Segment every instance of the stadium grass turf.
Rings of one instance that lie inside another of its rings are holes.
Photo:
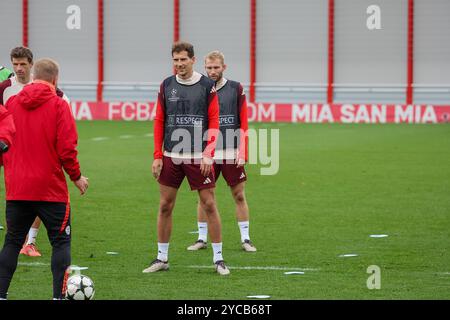
[[[96,290],[95,299],[246,299],[247,295],[269,295],[274,299],[447,299],[450,292],[450,258],[448,249],[450,224],[450,125],[430,125],[250,124],[254,128],[280,128],[280,165],[278,175],[260,176],[261,165],[246,166],[249,178],[246,191],[251,215],[250,235],[258,250],[255,254],[242,252],[231,195],[223,180],[219,180],[216,193],[223,224],[224,258],[232,269],[230,277],[221,277],[213,272],[211,248],[194,253],[185,250],[196,238],[196,234],[188,233],[196,230],[196,193],[190,192],[186,181],[182,184],[174,213],[173,228],[169,254],[171,271],[143,275],[142,270],[156,257],[156,218],[158,203],[158,185],[151,176],[152,138],[144,135],[152,132],[152,123],[136,122],[78,122],[81,171],[91,180],[87,196],[81,197],[70,183],[72,206],[72,264],[90,267],[83,273],[94,279]],[[43,228],[37,242],[44,257],[32,258],[22,256],[9,291],[9,299],[51,299],[50,247]],[[378,265],[381,270],[381,290],[369,290],[366,285],[369,265]],[[232,267],[276,267],[280,269],[249,270]],[[304,275],[285,275],[284,271],[294,271],[306,268]],[[0,224],[5,225],[4,206],[1,202]],[[370,234],[389,234],[388,238],[372,239]],[[356,252],[357,257],[341,258],[337,256]],[[117,251],[120,255],[107,255],[106,251]],[[0,237],[2,246],[5,231],[1,230]],[[104,140],[93,141],[97,137],[108,137]],[[2,181],[2,199],[5,194]]]

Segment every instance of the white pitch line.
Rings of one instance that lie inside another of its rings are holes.
[[[230,269],[245,270],[290,270],[311,271],[317,271],[321,269],[314,268],[310,268],[290,267],[268,266],[241,266],[243,267],[237,266],[226,266]],[[190,266],[185,266],[188,268],[212,268],[215,266],[208,266],[202,265],[204,266],[196,265],[192,265]]]
[[[93,141],[103,141],[109,139],[109,137],[96,137],[91,139]]]
[[[118,137],[121,139],[129,139],[135,137],[132,135],[122,135]]]
[[[149,133],[147,134],[143,135],[146,137],[152,137],[153,135],[153,133]]]
[[[345,257],[343,258],[348,257],[356,257],[359,255],[357,254],[342,254],[337,257],[342,257],[340,258]]]
[[[269,295],[250,295],[248,296],[247,297],[247,298],[254,299],[268,299],[272,297]]]
[[[33,262],[18,262],[18,265],[25,266],[50,266],[50,264],[49,263]]]

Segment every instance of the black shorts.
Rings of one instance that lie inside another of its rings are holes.
[[[50,242],[52,246],[60,242],[70,242],[71,236],[71,231],[70,216],[71,212],[69,203],[34,201],[6,201],[6,214],[7,232],[14,240],[18,241],[25,238],[36,217],[39,217],[42,221],[46,228]]]

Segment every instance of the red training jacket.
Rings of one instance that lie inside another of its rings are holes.
[[[0,140],[4,141],[9,147],[11,147],[13,142],[13,138],[15,133],[15,127],[12,115],[8,112],[6,108],[0,104]],[[0,156],[0,167],[3,163],[3,158],[1,153]]]
[[[27,200],[31,201],[68,202],[69,196],[63,168],[73,181],[79,180],[81,173],[76,151],[78,137],[75,122],[68,104],[61,98],[56,95],[55,88],[50,84],[39,80],[25,86],[21,92],[8,100],[7,107],[9,112],[13,115],[16,128],[16,133],[13,146],[3,156],[5,171],[6,200]]]

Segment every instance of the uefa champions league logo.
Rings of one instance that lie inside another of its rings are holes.
[[[170,97],[167,99],[172,102],[174,101],[178,101],[179,99],[179,97],[177,95],[177,91],[174,87],[170,92]]]

